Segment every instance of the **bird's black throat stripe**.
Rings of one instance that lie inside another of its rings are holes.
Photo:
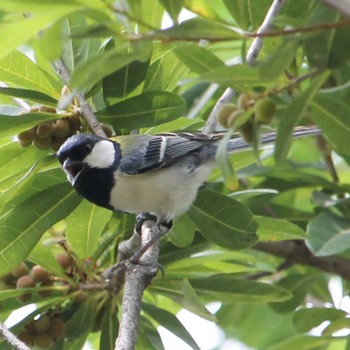
[[[118,144],[114,143],[115,153],[115,159],[114,163],[111,167],[107,168],[88,168],[83,170],[82,174],[80,174],[74,184],[75,189],[79,194],[95,204],[102,207],[113,210],[113,208],[110,203],[111,195],[111,191],[115,184],[114,173],[119,166],[120,162],[121,155],[120,148]]]

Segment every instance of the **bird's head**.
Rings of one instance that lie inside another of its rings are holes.
[[[65,140],[66,141],[60,148],[57,153],[57,157],[61,164],[69,180],[73,185],[82,174],[90,169],[104,169],[111,168],[115,162],[115,149],[112,141],[94,135],[86,134],[77,134]]]

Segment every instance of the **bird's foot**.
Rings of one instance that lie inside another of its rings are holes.
[[[168,232],[172,228],[173,224],[173,221],[171,220],[158,222],[158,218],[154,215],[150,213],[146,212],[145,212],[137,215],[136,218],[135,231],[139,234],[141,235],[142,231],[142,226],[145,221],[152,221],[156,223],[158,223],[159,226],[162,226],[166,228]]]

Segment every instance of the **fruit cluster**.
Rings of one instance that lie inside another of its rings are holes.
[[[30,269],[26,263],[22,262],[22,263],[10,272],[0,277],[0,289],[3,290],[14,288],[18,289],[33,288],[37,286],[47,287],[53,285],[55,281],[55,276],[50,273],[45,269],[38,265],[34,265]],[[67,269],[72,266],[73,262],[72,258],[66,253],[61,253],[56,255],[56,259],[63,269]],[[23,303],[25,303],[29,301],[32,295],[31,293],[25,293],[18,296],[18,300]],[[46,297],[52,294],[52,290],[43,290],[38,292],[39,296]]]
[[[81,129],[81,123],[79,115],[75,115],[70,117],[64,117],[52,122],[45,122],[30,129],[26,130],[22,132],[17,135],[18,143],[23,147],[27,147],[32,144],[36,147],[40,149],[47,149],[51,147],[56,152],[59,148],[65,141],[68,137],[80,131]]]
[[[264,97],[257,99],[254,96],[246,94],[241,94],[237,101],[237,105],[230,103],[223,105],[219,111],[217,117],[218,122],[225,128],[231,128],[240,132],[247,142],[252,142],[254,120],[259,124],[270,124],[276,112],[276,104],[272,98]]]
[[[46,349],[52,346],[53,342],[65,335],[65,324],[59,314],[51,313],[53,314],[48,313],[46,314],[42,314],[38,319],[34,319],[25,326],[24,329],[18,336],[19,339],[29,346],[35,346],[41,349]]]

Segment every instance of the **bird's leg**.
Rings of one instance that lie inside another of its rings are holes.
[[[139,234],[141,235],[142,231],[142,226],[145,221],[152,221],[156,223],[158,223],[159,226],[162,226],[166,228],[168,232],[172,228],[173,224],[173,221],[171,220],[158,222],[158,218],[154,215],[150,213],[146,212],[142,212],[144,213],[139,213],[136,217],[135,231]]]

